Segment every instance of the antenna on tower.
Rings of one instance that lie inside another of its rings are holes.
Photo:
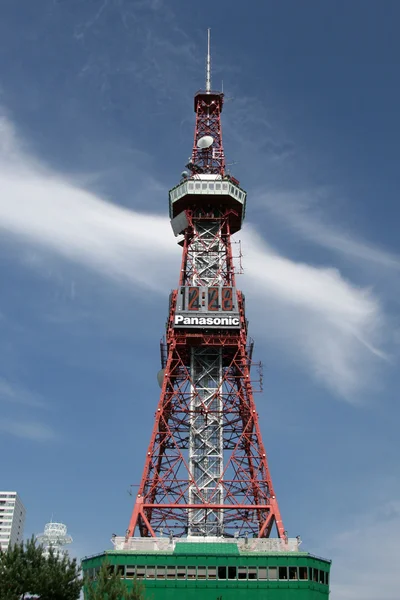
[[[208,29],[208,43],[207,50],[206,71],[206,92],[210,92],[211,90],[211,65],[210,44],[210,33],[211,29],[209,27]]]

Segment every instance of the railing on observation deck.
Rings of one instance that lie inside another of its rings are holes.
[[[297,538],[290,538],[286,541],[281,539],[273,538],[262,539],[256,538],[233,538],[211,537],[198,537],[196,536],[184,538],[142,538],[134,537],[128,538],[116,536],[111,539],[115,550],[119,551],[152,552],[173,552],[175,548],[176,543],[183,542],[188,543],[218,543],[237,544],[238,548],[240,552],[298,552],[301,541]]]

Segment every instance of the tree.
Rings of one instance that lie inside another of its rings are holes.
[[[121,578],[118,572],[114,570],[108,561],[102,562],[102,565],[95,581],[85,580],[85,600],[145,600],[144,588],[143,584],[134,579],[132,582],[132,588],[129,589]]]
[[[22,543],[9,548],[4,552],[0,550],[0,600],[20,600],[33,595],[39,600],[78,600],[83,583],[80,574],[80,569],[76,560],[64,555],[59,556],[51,550],[48,559],[44,554],[43,546],[38,546],[33,537],[24,544]]]

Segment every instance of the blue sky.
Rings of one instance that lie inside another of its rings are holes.
[[[301,534],[305,549],[333,559],[332,585],[334,600],[393,600],[398,597],[395,558],[400,526],[398,407],[400,336],[399,304],[400,270],[398,182],[400,7],[399,2],[362,0],[327,2],[286,0],[243,3],[221,0],[205,11],[203,4],[160,0],[1,0],[0,39],[0,411],[0,450],[2,457],[0,488],[18,490],[27,508],[26,534],[38,533],[52,516],[68,524],[75,555],[82,556],[108,548],[111,534],[125,532],[133,504],[127,488],[139,481],[158,395],[159,343],[165,321],[169,291],[177,284],[180,254],[167,219],[167,190],[176,184],[191,149],[194,121],[192,94],[203,85],[206,29],[212,27],[213,88],[222,85],[227,96],[222,119],[227,162],[248,193],[247,223],[240,234],[244,271],[237,284],[245,291],[251,332],[256,342],[256,358],[264,362],[264,391],[256,396],[272,475],[285,525],[291,535]]]

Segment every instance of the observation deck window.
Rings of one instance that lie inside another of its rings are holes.
[[[298,574],[297,567],[289,567],[289,580],[298,580]]]

